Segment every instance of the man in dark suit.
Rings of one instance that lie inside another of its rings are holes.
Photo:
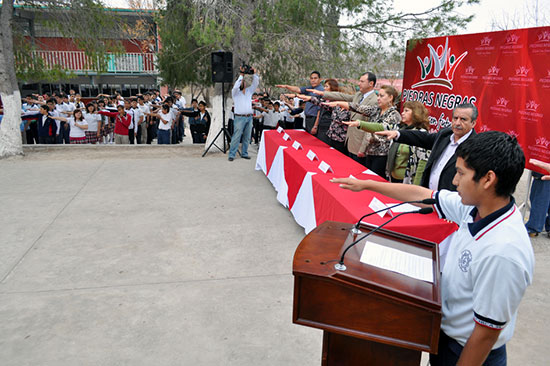
[[[432,190],[440,190],[445,189],[455,191],[456,187],[452,182],[456,172],[456,158],[455,151],[458,146],[476,133],[474,128],[478,115],[478,110],[472,103],[465,103],[456,107],[453,111],[452,123],[450,128],[445,128],[436,133],[429,133],[416,130],[388,131],[378,132],[375,134],[385,136],[398,142],[431,150],[431,153],[422,176],[421,185]]]

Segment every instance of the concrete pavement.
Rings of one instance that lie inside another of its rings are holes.
[[[237,159],[229,164],[226,155],[214,152],[201,159],[202,148],[193,146],[144,147],[99,146],[72,146],[28,151],[27,156],[0,160],[0,365],[320,365],[322,331],[292,324],[293,278],[291,272],[293,252],[305,234],[289,212],[278,203],[272,186],[263,174],[254,170],[254,148],[251,160]],[[548,338],[550,239],[541,236],[533,241],[537,258],[535,281],[522,304],[515,336],[509,346],[509,365],[543,365],[550,355],[545,343]],[[523,199],[521,188],[516,197]]]

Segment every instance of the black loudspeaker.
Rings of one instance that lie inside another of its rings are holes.
[[[212,79],[212,83],[225,82],[229,83],[233,82],[233,57],[232,52],[217,51],[211,53]]]

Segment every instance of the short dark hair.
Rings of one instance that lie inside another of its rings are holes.
[[[470,103],[463,103],[453,108],[456,109],[471,109],[472,111],[472,116],[471,114],[472,122],[474,122],[477,120],[478,116],[479,113],[477,108],[474,104]]]
[[[373,82],[373,88],[376,85],[377,79],[376,75],[374,73],[370,72],[366,72],[360,76],[367,75],[367,78],[369,82]]]
[[[495,195],[505,197],[513,194],[516,186],[522,175],[525,165],[525,156],[516,138],[505,133],[497,131],[488,131],[472,136],[457,147],[456,156],[462,158],[467,166],[475,171],[473,180],[477,182],[491,170],[497,175],[497,182],[495,186]]]
[[[199,105],[203,105],[205,108],[207,106],[206,102],[201,100],[199,103]]]
[[[320,72],[316,71],[312,71],[310,74],[310,76],[314,74],[316,74],[320,79],[321,77],[321,76]]]
[[[196,102],[198,103],[198,100],[194,98],[191,100],[191,103]]]

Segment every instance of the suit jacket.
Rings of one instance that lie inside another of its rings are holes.
[[[450,137],[453,133],[451,128],[445,128],[436,133],[432,133],[416,130],[400,130],[400,136],[396,141],[400,143],[404,143],[409,145],[421,147],[431,151],[431,152],[424,171],[421,182],[421,186],[429,188],[429,183],[431,171],[433,167],[450,143]],[[454,154],[446,164],[441,173],[438,184],[437,190],[448,189],[446,190],[456,191],[456,186],[452,184],[453,179],[456,173],[456,154]],[[471,138],[476,133],[474,129],[468,138]]]
[[[57,125],[55,120],[49,116],[43,123],[43,115],[40,113],[33,114],[29,114],[22,117],[23,120],[30,120],[37,119],[38,137],[47,137],[56,136],[57,129]]]
[[[365,153],[368,145],[368,141],[370,137],[370,134],[358,128],[348,128],[346,138],[348,151],[356,155],[360,152]],[[359,103],[363,97],[363,93],[359,92],[353,95],[337,92],[325,92],[323,98],[332,101],[345,101]],[[359,104],[361,105],[377,105],[377,95],[373,92]],[[355,112],[351,112],[351,120],[365,120],[366,116]]]

